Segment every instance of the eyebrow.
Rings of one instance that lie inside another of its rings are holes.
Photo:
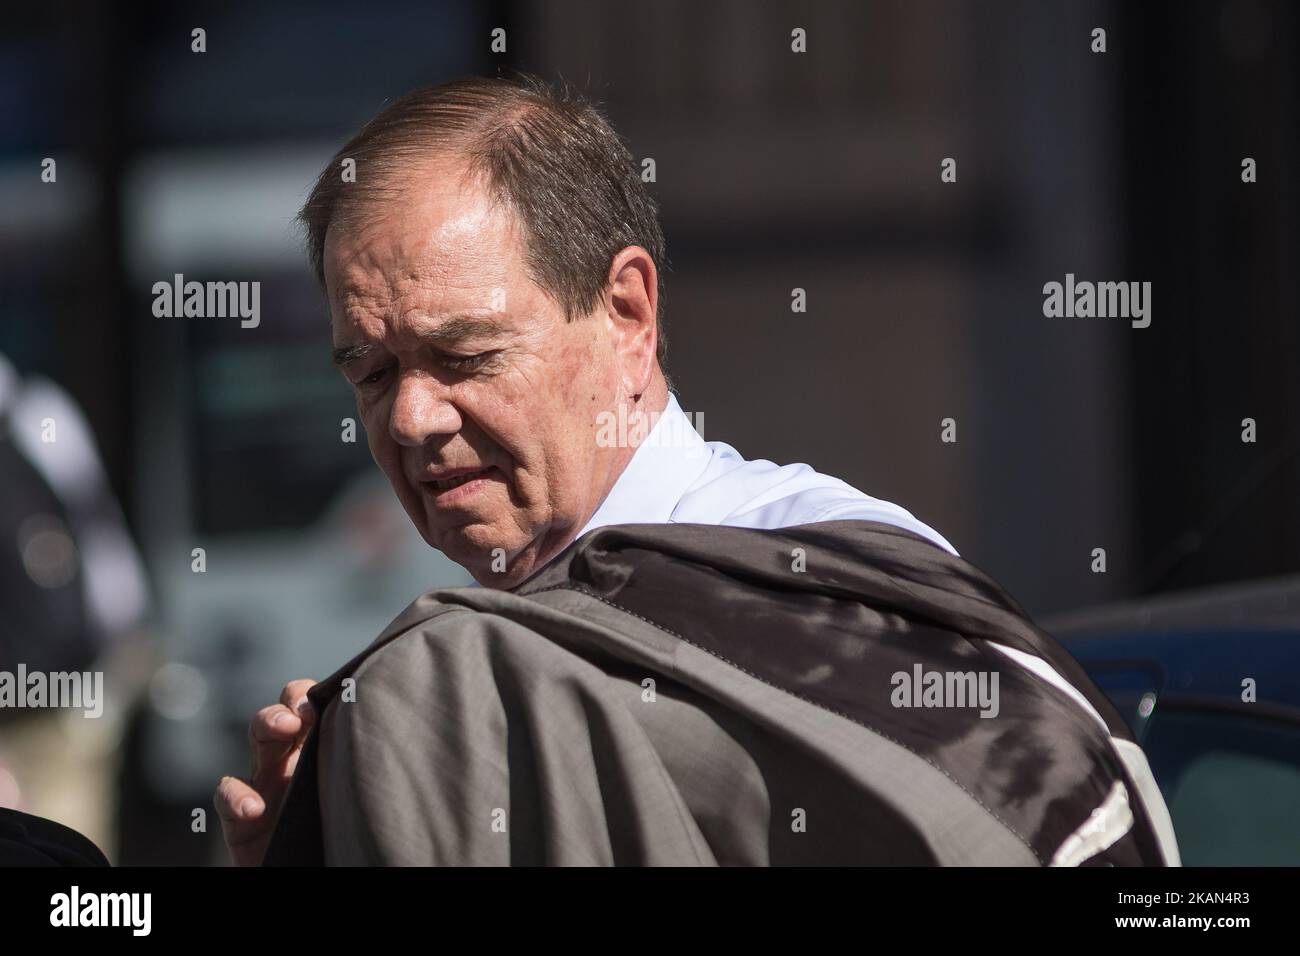
[[[502,325],[494,319],[471,316],[457,316],[433,328],[417,332],[416,336],[422,341],[428,344],[437,345],[454,342],[469,338],[488,337],[499,334],[504,330]]]
[[[468,316],[460,316],[451,319],[434,328],[417,332],[416,337],[426,344],[437,346],[453,343],[467,338],[484,337],[500,334],[504,330],[502,325],[493,319]],[[340,367],[365,358],[381,348],[373,343],[336,347],[332,354],[334,366]]]
[[[364,358],[378,350],[378,346],[371,344],[362,344],[335,348],[332,354],[334,366],[341,367]]]

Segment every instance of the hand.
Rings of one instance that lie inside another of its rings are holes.
[[[250,725],[250,739],[254,760],[251,782],[229,776],[221,778],[213,800],[222,825],[224,840],[236,866],[255,866],[261,864],[304,742],[315,717],[305,692],[317,681],[300,678],[285,685],[279,703],[264,708],[257,713]]]

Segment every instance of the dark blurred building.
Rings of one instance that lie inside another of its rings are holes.
[[[672,369],[685,406],[704,415],[705,431],[753,456],[805,461],[914,510],[1038,612],[1158,589],[1283,573],[1300,565],[1297,482],[1296,201],[1288,170],[1295,160],[1296,10],[1283,2],[1145,4],[669,2],[628,7],[566,0],[541,4],[355,4],[63,5],[14,12],[0,62],[6,79],[1,349],[69,386],[97,425],[113,477],[138,522],[160,494],[178,496],[202,528],[300,525],[322,510],[344,474],[366,463],[331,438],[348,398],[316,360],[324,313],[281,219],[301,197],[309,170],[388,96],[459,73],[515,66],[566,79],[604,101],[638,157],[654,158],[671,258],[667,303]],[[259,336],[152,320],[145,280],[185,269],[233,269],[263,281],[270,319]],[[1119,322],[1044,319],[1041,285],[1065,275],[1154,282],[1154,324],[1140,331]],[[166,481],[143,491],[157,463],[145,452],[169,429],[190,439]],[[44,154],[61,157],[58,200],[32,174]],[[1239,176],[1243,156],[1257,160],[1260,181],[1246,186]],[[507,54],[489,52],[489,30],[507,29]],[[207,29],[208,53],[190,53],[192,27]],[[1241,418],[1258,420],[1258,443],[1240,442]],[[1107,548],[1108,574],[1091,573],[1092,548]],[[939,442],[942,418],[957,419],[957,443]],[[939,162],[956,158],[958,182],[940,182]],[[1089,50],[1093,27],[1107,29],[1107,53]],[[792,28],[807,30],[808,53],[791,52]],[[807,313],[789,310],[792,288],[807,290]]]

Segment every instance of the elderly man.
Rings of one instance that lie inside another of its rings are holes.
[[[595,107],[532,80],[469,79],[418,91],[387,106],[342,149],[318,180],[303,210],[310,256],[329,301],[336,365],[352,387],[373,457],[427,543],[462,564],[485,589],[515,589],[529,581],[586,532],[615,524],[682,523],[773,529],[849,518],[897,526],[954,555],[951,544],[906,511],[805,466],[746,460],[726,444],[705,441],[688,426],[663,372],[662,306],[664,243],[655,206],[626,148]],[[236,863],[259,863],[313,716],[304,694],[313,681],[294,681],[251,724],[255,769],[250,782],[224,777],[216,795],[226,839]],[[608,441],[609,420],[656,423],[628,441]],[[1092,709],[1052,668],[1037,660],[1037,672]]]

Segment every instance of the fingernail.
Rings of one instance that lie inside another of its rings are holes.
[[[250,817],[257,807],[257,802],[251,798],[246,798],[239,806],[239,813],[241,817]]]
[[[295,710],[301,715],[304,715],[311,710],[311,705],[309,699],[304,697],[299,700],[295,706]]]

